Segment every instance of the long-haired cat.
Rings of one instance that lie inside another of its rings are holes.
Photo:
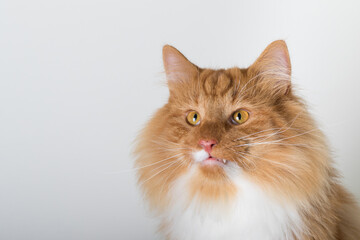
[[[156,112],[139,137],[136,150],[137,157],[138,181],[151,208],[160,221],[159,230],[167,240],[334,240],[360,240],[360,213],[353,198],[339,183],[324,136],[317,127],[302,100],[296,96],[291,84],[291,67],[287,47],[284,41],[275,41],[269,45],[255,62],[247,69],[236,68],[212,70],[198,67],[185,58],[179,51],[168,45],[163,47],[163,59],[170,95],[168,103]]]

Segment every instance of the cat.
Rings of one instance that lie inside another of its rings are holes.
[[[324,135],[317,127],[306,107],[305,103],[294,92],[291,82],[291,65],[287,46],[284,41],[279,40],[270,44],[250,67],[243,69],[237,67],[226,69],[204,69],[193,64],[174,47],[167,45],[163,46],[163,60],[168,87],[170,92],[168,101],[152,118],[138,137],[135,151],[138,182],[151,209],[159,221],[159,231],[165,239],[170,240],[333,240],[360,240],[360,212],[352,195],[340,184],[338,174],[334,167]]]

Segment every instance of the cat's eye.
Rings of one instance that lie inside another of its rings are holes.
[[[200,122],[200,116],[198,112],[194,111],[190,111],[187,116],[186,119],[189,124],[194,126],[199,124]]]
[[[235,111],[232,115],[231,119],[233,123],[239,125],[237,124],[241,124],[247,121],[249,117],[249,112],[248,112],[244,110],[238,110],[236,111]]]

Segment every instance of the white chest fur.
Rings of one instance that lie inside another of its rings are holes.
[[[196,174],[196,169],[192,169],[190,172],[176,182],[173,188],[172,195],[172,204],[169,210],[161,217],[169,223],[168,233],[171,235],[171,240],[262,240],[293,240],[293,233],[298,233],[301,229],[302,224],[298,213],[294,207],[285,205],[271,199],[257,186],[246,179],[239,174],[233,180],[239,189],[236,199],[232,205],[223,206],[218,203],[206,204],[200,202],[194,199],[189,203],[186,191],[188,184],[190,184],[191,174]]]

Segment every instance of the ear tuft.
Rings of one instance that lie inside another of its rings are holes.
[[[189,81],[198,73],[198,69],[196,65],[192,64],[184,55],[175,48],[169,45],[165,45],[163,48],[163,60],[165,71],[169,86],[174,83],[180,82],[184,82]]]

